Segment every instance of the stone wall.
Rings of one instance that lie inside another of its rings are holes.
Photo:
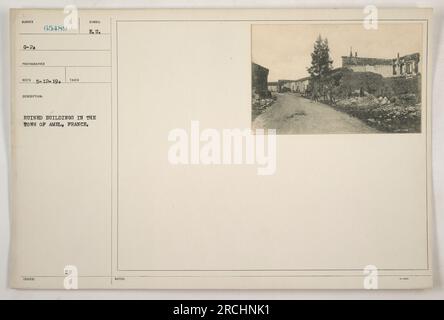
[[[252,63],[252,91],[253,95],[257,95],[261,98],[270,96],[270,92],[268,90],[268,76],[269,70],[266,68],[262,66],[255,63]]]

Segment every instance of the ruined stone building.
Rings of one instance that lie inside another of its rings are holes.
[[[291,91],[291,87],[292,83],[293,82],[296,80],[280,79],[282,80],[278,80],[278,91],[280,92],[284,92]]]
[[[419,53],[415,53],[400,57],[398,52],[397,58],[375,58],[359,57],[356,51],[354,56],[350,50],[350,56],[342,56],[342,67],[350,69],[356,72],[371,72],[379,74],[384,77],[405,76],[412,76],[420,73],[420,64]]]
[[[268,82],[268,90],[271,92],[278,92],[278,82]]]
[[[294,81],[294,83],[292,85],[292,92],[294,92],[301,93],[301,94],[305,93],[308,87],[309,83],[310,77],[305,77]]]
[[[253,96],[256,96],[260,98],[267,97],[271,94],[268,90],[268,78],[269,70],[266,68],[260,65],[253,62],[252,65],[252,92]]]
[[[393,59],[393,76],[401,76],[406,75],[404,76],[415,75],[421,73],[420,66],[420,54],[418,53],[411,54],[404,56],[400,57],[398,52],[398,55],[396,59]]]
[[[351,51],[349,56],[342,56],[342,67],[350,69],[356,72],[371,72],[379,74],[384,77],[388,77],[393,76],[393,59],[370,58],[362,57],[358,57],[357,52],[353,56]]]
[[[277,91],[280,92],[289,92],[304,93],[307,89],[309,83],[310,77],[306,77],[295,80],[279,80],[277,83]]]

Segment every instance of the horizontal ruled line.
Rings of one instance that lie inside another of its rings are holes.
[[[19,51],[26,52],[33,52],[42,51],[46,52],[55,51],[62,51],[66,52],[73,51],[94,51],[107,52],[111,52],[111,49],[42,49],[28,50],[22,49]]]
[[[80,35],[86,35],[95,36],[106,35],[110,35],[110,33],[101,33],[97,34],[83,33],[19,33],[19,35],[73,35],[71,36]]]
[[[59,68],[63,68],[67,67],[68,68],[72,67],[72,68],[76,67],[81,68],[98,67],[111,67],[110,65],[108,66],[97,66],[93,65],[89,66],[56,66],[38,65],[20,65],[16,67],[48,67]]]
[[[94,83],[101,84],[109,84],[112,82],[83,82],[79,81],[79,82],[74,81],[70,82],[68,80],[68,82],[50,83],[52,82],[47,83],[43,83],[29,82],[19,82],[19,84],[28,84],[43,85],[47,85],[51,84],[55,85],[64,84],[78,84],[82,83],[87,84],[96,84]]]

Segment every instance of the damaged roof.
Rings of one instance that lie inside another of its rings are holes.
[[[362,66],[368,65],[372,66],[379,65],[392,65],[393,61],[393,59],[374,58],[358,57],[354,57],[342,56],[343,61],[343,65],[364,65]]]

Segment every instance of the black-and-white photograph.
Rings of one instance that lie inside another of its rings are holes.
[[[423,26],[418,23],[393,23],[385,22],[367,29],[363,23],[300,24],[252,25],[252,129],[276,129],[277,134],[377,133],[421,133],[421,102],[421,71],[423,67]]]

